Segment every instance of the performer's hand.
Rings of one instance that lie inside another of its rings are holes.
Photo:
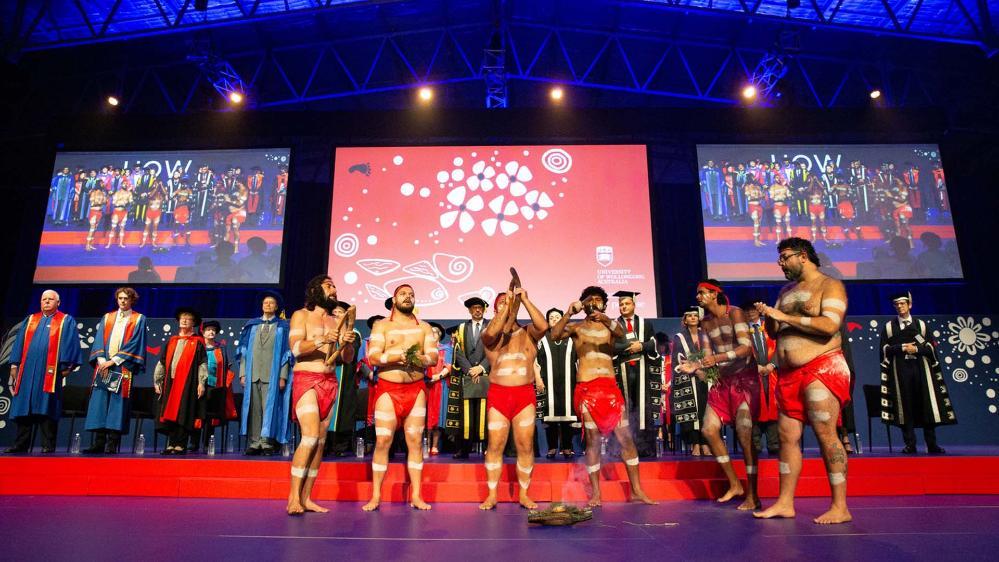
[[[157,395],[160,395],[162,392],[161,386],[159,385],[154,385],[154,390]]]
[[[543,381],[539,379],[536,383],[536,387],[537,391],[542,393],[546,392],[546,387]]]
[[[611,318],[604,313],[599,311],[593,311],[588,317],[589,320],[595,321],[605,325],[609,325]]]
[[[583,310],[583,304],[579,301],[575,301],[567,307],[567,315],[571,316],[572,315],[577,313]]]
[[[768,316],[767,309],[770,308],[766,303],[762,302],[754,302],[754,306],[757,312],[762,316]]]
[[[197,391],[197,395],[198,399],[203,397],[205,392],[205,388],[204,384],[200,383],[199,383]]]
[[[630,354],[639,353],[643,348],[643,343],[635,341],[629,344],[625,351]]]
[[[287,385],[287,380],[285,379],[279,379],[279,390],[284,391]]]
[[[440,371],[439,375],[442,379],[443,378],[449,375],[450,370],[448,366],[446,366]]]
[[[696,362],[686,361],[688,362],[684,362],[677,367],[679,371],[685,374],[690,374],[695,372],[699,368]]]
[[[356,334],[352,331],[342,334],[339,340],[341,344],[346,343],[350,343],[354,342],[356,338]]]
[[[716,361],[713,355],[706,355],[700,362],[701,366],[705,368],[710,368],[716,365]]]
[[[761,375],[767,375],[770,373],[769,368],[768,366],[762,365],[758,365],[758,374]]]
[[[241,386],[245,387],[246,383],[246,379],[245,376],[240,376],[239,378]]]
[[[518,287],[513,290],[513,295],[520,298],[523,301],[528,301],[528,296],[527,291],[522,287]]]

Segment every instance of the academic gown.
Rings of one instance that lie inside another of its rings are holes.
[[[124,433],[128,432],[130,413],[129,401],[132,384],[135,377],[144,374],[145,368],[146,338],[146,316],[132,310],[126,323],[119,348],[113,357],[109,352],[109,342],[119,311],[113,311],[104,315],[98,323],[89,359],[94,370],[91,397],[84,429],[89,431],[106,429]],[[97,380],[97,364],[99,357],[108,360],[116,357],[121,361],[120,365],[111,367],[110,372],[121,371],[121,382],[117,392],[111,392]]]
[[[539,394],[537,416],[545,422],[576,422],[578,418],[574,415],[572,398],[576,383],[576,355],[572,341],[568,337],[560,342],[552,342],[550,334],[546,334],[538,343],[537,361],[540,367],[541,377],[545,386],[545,391]]]
[[[46,316],[40,312],[27,317],[19,330],[10,353],[10,362],[19,365],[12,388],[16,393],[12,400],[9,415],[11,419],[27,416],[43,415],[57,421],[61,415],[61,395],[63,384],[62,372],[75,370],[83,361],[76,320],[70,315],[57,311],[53,316]]]
[[[290,421],[290,406],[293,384],[293,367],[294,360],[289,343],[290,325],[285,319],[273,319],[275,332],[273,336],[277,349],[274,350],[271,368],[271,374],[267,400],[264,405],[261,429],[261,438],[275,439],[280,443],[287,443],[289,439]],[[253,318],[245,324],[240,333],[236,357],[237,362],[245,361],[247,366],[253,364],[253,345],[259,328],[265,321],[261,318]],[[248,430],[249,411],[250,403],[249,394],[244,388],[244,398],[242,406],[241,434],[245,435]],[[281,391],[278,379],[283,365],[288,365],[288,376],[285,389]],[[253,383],[247,375],[246,387]]]
[[[674,335],[671,344],[671,405],[675,423],[680,424],[683,430],[701,431],[703,416],[707,406],[708,385],[693,374],[680,372],[679,367],[686,361],[692,353],[701,348],[700,343],[693,340],[686,329]]]
[[[898,318],[894,318],[885,324],[881,332],[881,418],[892,425],[903,427],[911,421],[913,427],[934,427],[940,425],[956,424],[957,420],[945,380],[938,362],[932,338],[924,321],[914,318],[906,328],[902,329]],[[915,343],[918,350],[917,355],[906,355],[902,350],[902,343]]]

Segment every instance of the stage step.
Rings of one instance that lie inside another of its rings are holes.
[[[60,456],[54,457],[0,457],[0,495],[85,495],[279,499],[287,497],[289,481],[289,462],[277,459],[255,460],[197,457],[178,459],[133,457],[97,458]],[[999,457],[972,456],[964,457],[852,457],[849,459],[849,495],[999,494]],[[717,463],[710,460],[658,460],[641,462],[642,486],[651,497],[662,500],[714,498],[724,492],[727,483]],[[485,470],[481,463],[462,463],[434,460],[424,464],[424,498],[432,502],[479,502],[487,493]],[[353,459],[323,462],[313,497],[329,501],[361,501],[371,497],[370,463]],[[538,462],[532,475],[531,496],[537,501],[583,501],[590,483],[583,463]],[[629,490],[626,471],[622,462],[605,463],[601,470],[601,490],[605,502],[626,501]],[[821,459],[806,459],[796,493],[803,497],[830,494]],[[385,481],[383,496],[388,501],[404,501],[410,489],[404,460],[391,463]],[[759,482],[761,497],[776,497],[779,485],[777,460],[767,458],[760,463]],[[505,464],[499,489],[500,501],[514,501],[519,491],[514,463]],[[736,460],[736,470],[742,479],[745,475],[743,462]]]

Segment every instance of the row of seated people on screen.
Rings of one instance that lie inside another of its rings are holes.
[[[247,254],[237,260],[234,258],[235,248],[233,244],[224,240],[217,243],[211,251],[200,251],[194,254],[194,264],[177,267],[172,283],[277,283],[280,279],[281,245],[269,246],[263,238],[254,236],[246,241]],[[163,279],[152,256],[140,256],[136,269],[128,273],[127,282],[132,283],[161,283]]]

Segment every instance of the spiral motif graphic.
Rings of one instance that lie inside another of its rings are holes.
[[[439,274],[441,279],[451,283],[458,283],[464,281],[470,277],[474,268],[474,262],[469,258],[465,256],[457,256],[444,253],[436,253],[433,257],[433,264]]]
[[[968,379],[968,374],[966,370],[961,368],[953,370],[952,376],[953,380],[960,383],[966,382]]]
[[[563,174],[569,171],[572,166],[572,158],[565,150],[558,148],[547,150],[542,156],[541,161],[543,166],[549,171],[556,174]]]
[[[339,236],[334,243],[334,250],[337,255],[341,257],[353,257],[357,252],[359,248],[359,239],[354,233],[347,233]]]
[[[4,396],[0,398],[0,416],[6,415],[10,409],[11,403],[11,398]]]

